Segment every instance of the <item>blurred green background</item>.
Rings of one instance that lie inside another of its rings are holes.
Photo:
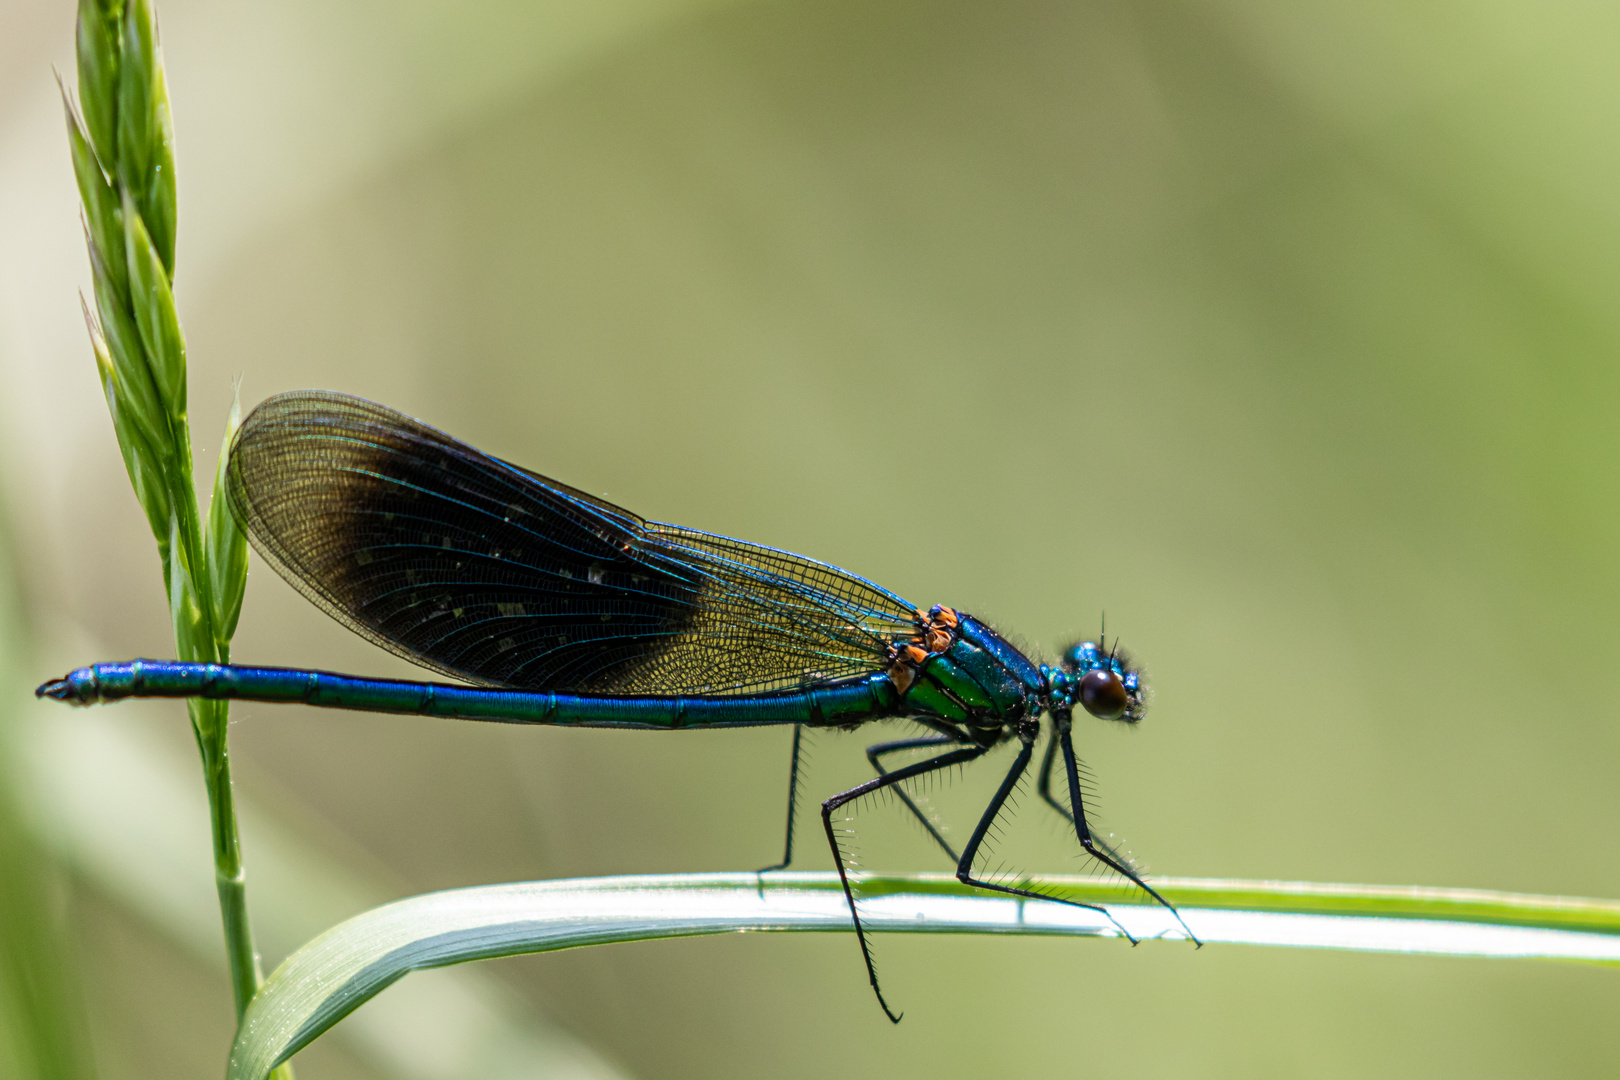
[[[160,6],[177,133],[180,203],[179,299],[190,343],[193,424],[206,477],[236,376],[247,406],[278,390],[321,386],[369,396],[642,514],[800,551],[867,575],[915,601],[971,610],[1047,654],[1106,620],[1151,672],[1157,698],[1141,730],[1080,729],[1109,825],[1159,874],[1427,884],[1620,897],[1620,195],[1620,11],[1598,4],[680,2],[669,0],[366,4],[170,0]],[[907,1018],[892,1029],[870,998],[851,939],[738,936],[603,948],[482,965],[467,983],[503,1019],[623,1077],[1114,1076],[1610,1076],[1620,1067],[1616,974],[1590,967],[1082,941],[914,938],[878,941],[886,987]],[[116,839],[158,800],[119,792],[141,753],[199,790],[183,709],[162,705],[74,714],[26,698],[39,678],[90,660],[172,655],[156,558],[114,446],[73,292],[88,279],[50,64],[71,72],[72,3],[6,0],[0,32],[0,442],[21,669],[8,677],[9,778],[43,855],[61,868],[9,925],[31,942],[51,918],[64,931],[101,1077],[217,1076],[232,1026],[202,822],[183,811],[134,840]],[[232,711],[250,883],[268,961],[364,903],[453,885],[605,873],[750,869],[776,857],[788,742],[780,730],[674,736],[525,730],[251,706]],[[403,675],[405,666],[339,629],[256,562],[234,655],[242,661]],[[390,1053],[350,1032],[362,1012],[297,1060],[304,1079],[456,1076],[473,1059]],[[860,816],[870,867],[944,869],[895,808]],[[817,798],[862,775],[861,736],[821,735],[806,783]],[[1080,870],[1061,833],[1029,812],[1029,870]],[[395,1034],[444,1050],[458,1018],[430,1008]],[[985,783],[976,772],[948,796],[957,829]],[[323,908],[313,865],[350,877]],[[205,900],[178,917],[169,886]],[[831,865],[811,835],[800,866]]]

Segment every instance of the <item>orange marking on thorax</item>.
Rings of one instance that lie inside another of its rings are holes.
[[[955,611],[944,606],[935,606],[926,614],[919,609],[915,611],[917,626],[909,642],[895,642],[889,646],[887,675],[900,694],[904,695],[915,681],[919,668],[930,656],[945,652],[953,643],[959,619]]]

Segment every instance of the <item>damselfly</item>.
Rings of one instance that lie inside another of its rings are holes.
[[[261,555],[295,588],[344,625],[382,647],[462,684],[364,678],[321,671],[145,660],[91,665],[40,687],[37,694],[81,705],[141,696],[237,699],[516,723],[654,729],[794,725],[784,859],[761,873],[790,865],[802,731],[807,727],[855,728],[873,720],[913,720],[929,733],[868,747],[876,777],[823,801],[821,815],[872,986],[890,1020],[899,1020],[882,996],[833,819],[839,809],[874,792],[892,788],[954,862],[961,882],[989,891],[1107,910],[978,876],[974,868],[986,836],[1032,761],[1044,714],[1051,726],[1036,784],[1043,800],[1067,819],[1085,851],[1175,912],[1120,853],[1092,833],[1087,821],[1070,723],[1076,705],[1099,719],[1135,724],[1145,713],[1145,685],[1123,654],[1085,641],[1066,650],[1057,666],[1038,665],[973,616],[939,605],[924,612],[862,577],[789,552],[644,519],[605,501],[480,452],[412,418],[362,399],[311,390],[271,397],[246,418],[230,451],[227,487],[230,509]],[[1017,746],[1011,766],[962,850],[953,849],[900,784],[975,759],[1009,741]],[[925,758],[890,770],[883,759],[909,750]],[[1053,792],[1053,774],[1060,768],[1068,806]]]

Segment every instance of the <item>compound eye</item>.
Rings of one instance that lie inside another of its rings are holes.
[[[1120,677],[1108,668],[1097,668],[1087,673],[1080,681],[1079,692],[1080,704],[1092,715],[1103,720],[1118,720],[1123,717],[1129,705],[1129,695]]]

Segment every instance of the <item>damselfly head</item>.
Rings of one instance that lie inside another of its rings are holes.
[[[1126,655],[1115,646],[1106,650],[1098,643],[1086,641],[1073,646],[1064,652],[1061,672],[1054,672],[1051,679],[1054,704],[1072,707],[1078,705],[1097,718],[1135,724],[1145,716],[1147,688],[1145,681]]]

